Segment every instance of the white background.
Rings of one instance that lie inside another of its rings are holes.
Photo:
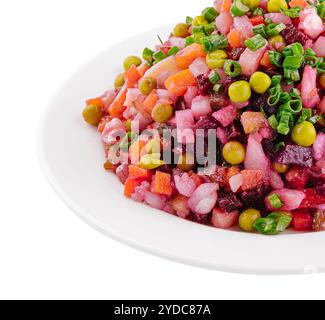
[[[51,97],[67,77],[98,52],[120,40],[155,27],[183,20],[186,15],[196,15],[213,0],[116,1],[108,0],[11,0],[0,2],[0,134],[1,143],[0,188],[0,298],[5,299],[185,299],[275,299],[324,298],[325,275],[289,276],[268,277],[227,274],[190,267],[163,260],[129,248],[101,235],[82,222],[61,202],[50,188],[39,167],[36,150],[36,133],[40,116]]]

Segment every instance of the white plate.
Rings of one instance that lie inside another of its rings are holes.
[[[271,237],[254,234],[220,230],[189,222],[126,199],[123,195],[122,187],[115,176],[103,171],[102,166],[104,155],[98,133],[82,121],[81,112],[87,98],[97,96],[112,86],[115,75],[121,71],[120,66],[125,56],[132,54],[139,54],[145,46],[153,47],[157,42],[156,35],[167,36],[172,27],[168,26],[140,35],[116,45],[97,56],[69,79],[52,101],[42,120],[39,135],[39,152],[42,166],[51,184],[60,197],[76,214],[93,227],[106,235],[133,247],[164,258],[191,265],[230,272],[264,274],[287,274],[325,271],[325,233],[295,234],[287,234]]]

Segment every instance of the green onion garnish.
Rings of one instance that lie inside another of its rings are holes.
[[[280,67],[282,66],[282,61],[283,57],[281,53],[274,51],[269,51],[269,57],[271,64],[275,66]]]
[[[270,36],[274,36],[280,34],[285,28],[286,30],[286,25],[282,23],[280,24],[278,24],[270,23],[266,28],[265,30],[267,35]]]
[[[263,16],[264,14],[264,12],[262,8],[258,7],[256,8],[252,11],[252,16]]]
[[[292,217],[288,215],[281,212],[274,212],[269,215],[268,214],[268,218],[275,220],[277,224],[276,230],[278,234],[279,233],[285,231],[290,225],[292,221]]]
[[[237,77],[237,76],[241,75],[242,72],[242,68],[240,64],[236,61],[232,60],[226,60],[226,61],[224,65],[224,70],[227,75],[233,78]]]
[[[271,80],[272,80],[272,86],[276,86],[281,84],[282,78],[282,76],[280,75],[277,75],[273,76]]]
[[[294,82],[299,81],[300,79],[300,75],[298,70],[286,69],[284,69],[284,76],[285,78]]]
[[[272,116],[268,118],[268,122],[270,125],[272,129],[276,130],[279,124],[275,115],[272,115]]]
[[[279,209],[284,206],[284,204],[281,199],[279,195],[275,193],[273,194],[272,195],[268,197],[268,201],[269,201],[271,206],[275,209]]]
[[[215,22],[213,22],[205,26],[204,27],[204,31],[206,35],[210,35],[216,30],[216,26]]]
[[[294,43],[286,47],[285,48],[282,53],[285,55],[283,56],[291,56],[300,55],[304,55],[304,51],[305,53],[303,46],[299,43]]]
[[[217,18],[218,14],[218,13],[215,8],[211,7],[209,7],[204,10],[203,9],[202,15],[208,22],[212,22],[213,21]]]
[[[297,122],[297,124],[299,124],[311,118],[312,116],[312,110],[307,108],[303,108],[301,112],[301,116],[299,118]]]
[[[322,119],[322,115],[318,114],[314,116],[309,119],[308,121],[312,123],[312,124],[316,124],[318,122]]]
[[[258,218],[255,222],[253,226],[255,230],[265,235],[273,235],[277,234],[276,230],[277,224],[277,222],[273,219],[267,217],[265,218]]]
[[[191,36],[187,37],[186,40],[185,45],[186,47],[191,45],[195,43],[195,41],[193,37]]]
[[[173,46],[168,52],[168,56],[171,56],[177,54],[180,50],[177,46]]]
[[[266,31],[265,33],[265,28],[264,24],[260,24],[258,25],[254,27],[253,26],[253,31],[255,35],[259,34],[263,37],[266,38],[267,36]]]
[[[188,16],[186,18],[186,24],[188,25],[192,25],[193,19],[192,17]]]
[[[276,144],[273,149],[274,153],[277,153],[278,152],[285,147],[285,142],[281,142],[277,144]]]
[[[255,52],[256,51],[261,48],[265,46],[266,42],[264,38],[259,34],[258,34],[253,37],[249,39],[248,38],[245,42],[246,48],[247,46],[250,50]]]
[[[276,105],[279,101],[281,94],[281,86],[280,84],[276,84],[275,86],[269,89],[269,94],[268,103],[271,107],[272,106]],[[276,80],[277,82],[279,79],[279,78],[272,77],[272,82]],[[281,75],[280,77],[280,81],[281,81]],[[276,79],[273,79],[274,78]]]
[[[215,84],[213,88],[213,91],[217,93],[219,93],[221,91],[222,85],[220,84]]]
[[[203,39],[206,35],[205,30],[203,26],[195,26],[192,28],[193,38],[194,36],[194,41],[197,43],[201,43],[202,37]]]
[[[155,58],[155,63],[157,63],[163,60],[167,57],[165,53],[160,50],[160,51],[157,52],[153,54],[154,60]]]
[[[293,19],[299,17],[299,13],[301,12],[301,8],[299,7],[293,7],[289,9],[281,9],[281,12],[287,16]]]
[[[149,63],[149,65],[152,65],[153,61],[153,57],[154,51],[150,50],[152,49],[147,48],[146,47],[143,51],[142,55],[143,59]]]
[[[325,19],[325,5],[324,1],[320,1],[322,2],[316,6],[318,15],[322,18],[320,19]]]
[[[219,74],[215,70],[211,71],[211,72],[209,76],[209,79],[212,84],[216,84],[221,78]]]
[[[291,88],[290,91],[290,96],[293,98],[300,98],[301,94],[301,92],[296,88]],[[310,110],[309,108],[308,110]]]
[[[292,115],[288,113],[283,113],[282,115],[281,113],[279,124],[277,128],[277,132],[282,135],[288,135],[290,131],[290,123],[292,120]],[[273,207],[277,209],[279,208]]]
[[[287,56],[284,60],[283,64],[283,68],[292,69],[299,69],[301,67],[304,60],[304,57],[301,55],[296,55],[294,56]]]
[[[297,114],[301,112],[302,110],[302,101],[299,99],[295,99],[297,100],[291,100],[284,104],[280,106],[279,111],[280,112],[288,112],[292,114]]]
[[[246,15],[247,12],[249,12],[250,8],[244,4],[243,4],[241,0],[235,0],[231,8],[231,12],[232,16],[237,17],[243,16]]]
[[[221,49],[226,49],[228,46],[228,42],[227,38],[223,35],[212,35],[202,38],[202,44],[204,51],[209,52],[216,51],[214,50]]]

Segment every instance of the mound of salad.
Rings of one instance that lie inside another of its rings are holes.
[[[325,94],[325,0],[216,0],[213,6],[203,10],[201,14],[175,26],[168,40],[162,41],[154,48],[144,48],[142,57],[130,56],[123,61],[124,72],[116,76],[114,89],[106,92],[100,97],[88,100],[82,116],[88,124],[98,127],[106,154],[105,170],[114,172],[123,185],[125,197],[188,220],[222,229],[237,229],[269,235],[275,235],[289,228],[301,232],[325,230]]]

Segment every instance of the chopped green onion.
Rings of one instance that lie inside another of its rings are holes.
[[[186,38],[185,45],[186,47],[191,45],[195,43],[195,41],[193,37],[191,36],[190,36]]]
[[[192,28],[193,38],[194,36],[194,41],[197,43],[201,43],[202,39],[206,36],[205,30],[203,26],[195,26]]]
[[[285,142],[281,142],[277,144],[276,144],[273,149],[274,153],[277,153],[278,152],[285,147]]]
[[[262,8],[258,7],[256,8],[252,11],[252,15],[255,16],[263,16],[264,14],[264,12]]]
[[[285,92],[281,92],[280,95],[279,102],[284,104],[285,103],[289,102],[291,99],[291,97],[289,93]]]
[[[241,75],[242,71],[242,67],[241,66],[237,61],[231,60],[226,60],[225,64],[224,65],[224,70],[227,75],[233,78],[238,76]]]
[[[282,23],[280,24],[278,24],[270,23],[266,28],[265,30],[267,35],[270,36],[274,36],[280,34],[280,32],[281,32],[286,29],[286,25]]]
[[[321,63],[319,63],[319,64],[316,68],[317,70],[319,76],[320,74],[325,72],[325,62],[323,58],[322,59]]]
[[[277,226],[277,222],[273,219],[267,217],[265,218],[258,218],[255,222],[253,226],[255,230],[265,235],[273,235],[277,234],[276,230]]]
[[[204,27],[204,31],[206,35],[211,35],[216,29],[216,24],[213,22],[205,26]]]
[[[274,51],[269,51],[269,57],[271,64],[275,66],[280,67],[282,66],[282,59],[283,57],[281,53]]]
[[[211,71],[211,72],[209,76],[209,79],[212,84],[216,84],[221,78],[219,74],[215,70]]]
[[[304,57],[301,55],[296,55],[294,56],[287,56],[284,60],[283,64],[283,68],[292,69],[299,69],[301,67],[304,60]]]
[[[249,39],[248,38],[245,42],[246,48],[247,46],[250,50],[255,52],[256,51],[261,48],[265,46],[266,42],[264,38],[259,34],[258,34],[253,37]]]
[[[215,8],[211,7],[209,7],[204,10],[203,9],[202,15],[208,22],[212,22],[213,21],[217,18],[218,14],[218,13]]]
[[[275,193],[273,194],[272,195],[268,197],[268,201],[269,201],[271,206],[275,209],[279,209],[284,206],[284,204],[281,199],[279,195]]]
[[[300,75],[298,70],[286,69],[284,69],[284,76],[285,78],[290,80],[294,82],[300,80]]]
[[[314,50],[310,48],[307,48],[305,51],[305,56],[315,56],[316,54]]]
[[[265,18],[265,22],[268,24],[271,24],[272,22],[273,21],[269,18]]]
[[[277,128],[277,132],[280,134],[284,135],[288,135],[290,131],[290,122],[292,118],[292,115],[288,113],[282,113],[279,124]]]
[[[316,6],[318,15],[322,18],[320,19],[325,19],[325,3],[323,2],[321,3]]]
[[[232,16],[237,17],[243,16],[246,15],[247,12],[249,12],[250,8],[244,4],[243,4],[241,0],[235,0],[231,8],[231,12]]]
[[[273,76],[271,80],[272,80],[272,86],[276,86],[281,84],[282,76],[280,75],[276,75],[274,76]]]
[[[153,61],[153,57],[154,51],[150,50],[152,49],[146,48],[145,48],[142,55],[143,59],[149,63],[149,65],[152,65]]]
[[[281,212],[274,212],[269,215],[268,214],[268,218],[275,220],[277,224],[276,231],[279,233],[285,231],[290,225],[292,221],[292,217],[291,216]]]
[[[228,46],[228,42],[227,38],[223,35],[209,35],[211,36],[204,37],[202,40],[202,44],[204,51],[209,52],[216,51],[214,50],[221,49],[226,49]]]
[[[271,107],[272,106],[276,105],[279,101],[281,94],[281,88],[280,84],[278,84],[270,89],[269,90],[269,94],[268,103]]]
[[[279,124],[275,115],[272,115],[272,116],[268,118],[268,122],[270,125],[272,129],[276,130]]]
[[[168,52],[168,56],[171,56],[177,54],[180,50],[177,46],[173,46]]]
[[[213,88],[213,91],[217,93],[219,93],[221,91],[222,85],[220,84],[215,84]]]
[[[160,51],[157,52],[153,54],[154,60],[155,58],[155,63],[157,63],[163,60],[167,57],[165,53],[160,50]]]
[[[188,25],[192,25],[193,19],[192,17],[188,16],[186,18],[186,24]]]
[[[294,43],[286,47],[283,51],[284,56],[291,56],[300,55],[304,55],[304,51],[305,53],[303,46],[299,43]]]
[[[299,13],[301,12],[301,8],[299,7],[293,7],[289,9],[281,9],[281,12],[287,16],[293,19],[299,17]]]
[[[322,119],[322,115],[320,115],[318,114],[314,116],[309,119],[308,121],[312,123],[312,124],[316,124],[318,122]]]
[[[300,98],[301,94],[301,92],[296,88],[291,88],[290,91],[290,96],[293,98]]]
[[[311,118],[312,116],[312,110],[307,108],[303,108],[301,114],[301,115],[298,120],[297,123],[298,124],[299,124]]]
[[[253,31],[255,35],[259,34],[263,37],[266,38],[267,36],[265,31],[265,27],[264,24],[260,24],[258,25],[254,27],[253,26]]]
[[[297,114],[301,112],[302,110],[302,101],[299,99],[295,100],[291,100],[284,104],[280,106],[279,111],[280,112],[288,112],[292,114]]]

